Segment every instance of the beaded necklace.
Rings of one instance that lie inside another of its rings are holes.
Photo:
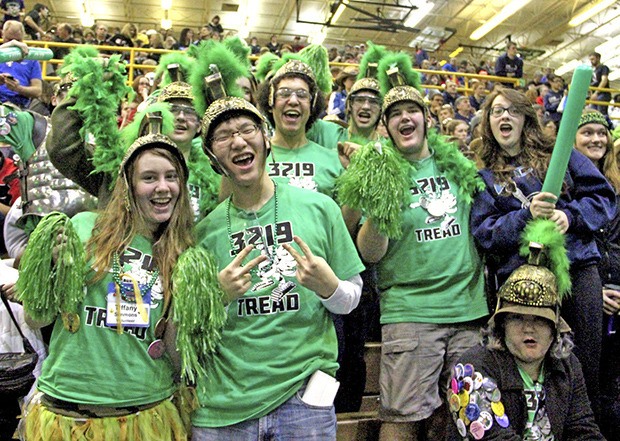
[[[120,260],[118,253],[115,252],[113,256],[112,274],[113,280],[119,288],[120,293],[123,300],[128,301],[135,301],[127,295],[129,291],[124,285],[121,279]],[[154,273],[146,287],[145,292],[148,292],[153,286],[157,280],[159,273],[159,269],[155,269]],[[138,291],[141,293],[138,287]]]
[[[277,239],[275,234],[275,230],[278,222],[278,204],[277,185],[275,181],[272,181],[274,186],[274,224],[272,230],[272,237],[273,245],[272,243],[273,250],[270,252],[267,238],[260,236],[263,241],[264,247],[270,262],[273,263],[273,257],[272,253],[275,253],[275,248],[277,245]],[[227,232],[231,247],[234,251],[235,246],[232,237],[232,230],[230,214],[232,195],[227,200],[226,214]],[[256,213],[254,214],[258,222]]]

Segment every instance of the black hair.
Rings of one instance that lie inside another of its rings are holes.
[[[322,92],[318,88],[315,81],[311,80],[308,76],[300,73],[288,73],[278,78],[277,82],[273,84],[274,90],[275,90],[282,79],[289,78],[299,78],[305,81],[309,87],[311,96],[311,103],[310,116],[306,124],[305,131],[308,131],[316,121],[324,110],[325,106],[325,99]],[[271,104],[269,100],[270,96],[270,82],[266,81],[260,85],[257,101],[260,110],[267,118],[271,126],[275,128],[275,121],[273,117]]]

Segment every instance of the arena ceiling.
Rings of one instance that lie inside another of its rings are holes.
[[[111,25],[122,25],[128,22],[134,23],[141,29],[160,28],[163,15],[162,3],[171,2],[168,18],[172,21],[172,28],[178,33],[184,27],[198,29],[218,14],[226,31],[238,32],[243,36],[257,36],[260,42],[267,42],[271,34],[280,35],[280,42],[290,42],[296,34],[305,42],[316,38],[323,30],[325,46],[342,46],[346,43],[361,43],[369,40],[396,49],[407,50],[416,39],[441,61],[458,48],[463,47],[457,58],[467,58],[476,63],[482,59],[492,60],[503,52],[507,38],[516,41],[524,59],[527,73],[546,67],[557,68],[571,61],[588,62],[588,54],[605,42],[610,43],[602,50],[605,63],[620,76],[620,42],[611,39],[620,34],[620,9],[618,1],[608,0],[517,0],[519,10],[481,38],[473,40],[469,37],[477,28],[501,12],[512,0],[333,0],[327,1],[303,0],[162,0],[41,0],[49,5],[52,13],[51,22],[79,23],[84,12],[93,19]],[[576,26],[569,25],[570,19],[602,2],[602,11]],[[420,18],[424,9],[430,11],[416,24],[410,25],[408,19]],[[341,2],[342,15],[334,22],[334,15]],[[27,2],[27,12],[32,6],[35,2]]]

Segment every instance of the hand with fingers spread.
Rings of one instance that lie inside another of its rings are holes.
[[[229,303],[245,294],[251,288],[251,271],[260,263],[266,260],[268,256],[261,255],[251,260],[244,266],[243,261],[254,248],[254,245],[247,245],[230,263],[230,264],[220,271],[218,278],[221,286],[227,297]]]
[[[530,205],[529,209],[534,219],[541,218],[547,219],[551,217],[555,209],[557,198],[554,194],[547,192],[540,192],[533,197]]]
[[[283,244],[284,248],[288,251],[295,260],[297,264],[296,278],[301,285],[313,291],[323,298],[329,298],[334,292],[338,286],[339,280],[329,265],[322,257],[314,255],[306,243],[299,237],[295,235],[294,240],[301,249],[301,254],[289,244]]]

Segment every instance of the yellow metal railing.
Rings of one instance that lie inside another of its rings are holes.
[[[128,80],[130,86],[133,82],[136,70],[147,71],[155,70],[157,66],[140,64],[136,64],[136,53],[149,53],[164,54],[176,51],[162,49],[110,46],[93,46],[105,55],[105,53],[129,53],[127,66]],[[470,81],[473,79],[497,82],[515,85],[519,84],[521,80],[517,78],[511,78],[488,75],[484,75],[467,73],[442,71],[422,69],[417,69],[418,72],[430,75],[439,75],[443,77],[451,77],[453,81],[457,82],[457,78],[463,78],[465,83],[456,90],[467,95],[473,94],[473,89],[470,88]],[[30,46],[36,47],[51,48],[59,47],[72,48],[78,45],[71,43],[52,42],[42,41],[24,41]],[[56,66],[62,64],[63,60],[57,59],[53,59],[48,61],[41,61],[42,65],[43,79],[49,81],[56,81],[60,79],[58,76],[47,74],[49,64]],[[589,91],[598,91],[609,92],[613,95],[620,94],[620,89],[590,87]],[[593,101],[587,100],[586,104],[620,107],[620,103],[612,103],[601,101]],[[357,64],[334,62],[329,64],[332,66],[343,67],[352,66],[356,68]],[[442,85],[423,84],[423,88],[442,90],[444,89]],[[255,60],[259,57],[253,56],[249,56],[250,60]]]

